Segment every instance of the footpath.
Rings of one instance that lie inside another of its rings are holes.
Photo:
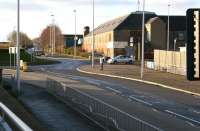
[[[169,73],[152,70],[148,69],[144,69],[144,76],[143,80],[141,80],[140,75],[140,67],[135,65],[104,65],[104,67],[103,71],[100,70],[100,66],[96,64],[94,68],[91,68],[91,65],[85,65],[81,67],[76,70],[80,71],[80,72],[89,74],[105,76],[123,79],[131,80],[141,82],[148,84],[156,85],[163,88],[166,88],[191,94],[195,95],[200,96],[200,81],[188,81],[185,76],[178,75]]]

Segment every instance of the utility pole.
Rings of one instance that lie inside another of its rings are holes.
[[[74,15],[75,19],[74,17],[75,22],[74,20],[75,24],[75,28],[74,32],[75,30],[74,41],[74,59],[76,59],[76,50],[77,40],[76,27],[77,29],[76,25],[77,27],[76,22],[76,10],[74,10]]]
[[[52,24],[50,24],[49,29],[49,36],[50,34],[49,38],[50,36],[49,43],[49,49],[48,50],[49,54],[53,54],[51,53],[52,51]]]
[[[92,24],[93,22],[92,27],[92,68],[94,68],[94,40],[95,42],[94,37],[94,10],[95,12],[94,8],[95,4],[94,2],[96,1],[93,0],[93,5],[92,3],[93,8],[92,11],[93,13]]]
[[[53,55],[57,54],[56,53],[56,32],[55,19],[53,19],[53,30],[54,28],[53,33],[54,31],[53,36],[53,40],[54,38],[53,43]]]
[[[52,18],[52,22],[50,26],[50,40],[51,52],[52,57],[55,53],[55,23],[54,25],[55,22],[54,15],[51,15]]]
[[[17,0],[17,66],[16,70],[17,84],[18,94],[19,96],[21,91],[20,80],[20,44],[19,46],[20,42],[20,0]]]
[[[170,15],[169,17],[170,13],[170,6],[172,5],[168,4],[168,23],[167,36],[167,51],[169,51],[169,43],[170,39],[169,41],[170,36],[169,38],[170,32]]]
[[[142,54],[141,67],[141,79],[143,79],[144,75],[144,48],[145,34],[145,0],[143,0],[143,9],[142,22]]]

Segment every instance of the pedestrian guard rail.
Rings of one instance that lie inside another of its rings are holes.
[[[65,84],[59,82],[49,78],[47,78],[47,89],[50,93],[54,95],[79,112],[85,116],[86,116],[97,124],[104,128],[104,129],[112,131],[163,131],[163,130],[155,126],[137,118],[125,112],[94,97],[84,92],[74,88],[69,87]]]
[[[12,129],[8,126],[4,127],[6,126],[1,126],[4,124],[5,125],[6,122],[7,124],[6,120],[10,120],[8,121],[10,122],[15,126],[18,131],[34,131],[26,124],[17,116],[7,107],[2,103],[0,101],[0,111],[1,115],[0,113],[1,122],[0,120],[1,129],[7,131],[12,131]]]

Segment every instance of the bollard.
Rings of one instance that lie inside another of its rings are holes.
[[[28,66],[27,62],[23,62],[23,64],[22,68],[23,72],[27,72],[28,70]]]
[[[20,60],[20,69],[23,70],[23,60]]]
[[[92,56],[89,56],[89,60],[90,62],[92,58],[90,57]]]
[[[100,70],[103,71],[103,58],[101,56],[100,61]]]

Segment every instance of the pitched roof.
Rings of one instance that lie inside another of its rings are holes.
[[[121,24],[129,15],[124,15],[126,16],[119,17],[117,18],[102,24],[96,28],[94,30],[94,34],[97,34],[107,32],[113,30]],[[91,31],[88,35],[88,36],[92,35],[92,33]]]
[[[114,19],[103,24],[94,29],[94,34],[98,34],[114,30],[128,29],[129,30],[141,30],[142,26],[142,18],[143,12],[141,11],[137,11],[130,14]],[[170,26],[170,30],[175,31],[182,31],[186,29],[186,17],[184,16],[170,16],[170,22],[171,22]],[[167,16],[158,16],[153,12],[145,12],[145,23],[150,22],[158,18],[159,18],[165,22],[166,24],[167,22]],[[91,32],[86,36],[91,36],[92,34],[92,30]]]
[[[142,28],[142,19],[143,15],[142,12],[136,11],[138,12],[135,12],[131,13],[127,19],[116,28],[116,30],[126,29],[131,30],[141,30]],[[156,14],[152,12],[145,12],[145,23],[151,18],[156,17]]]
[[[170,23],[169,21],[170,25],[170,30],[173,31],[185,31],[186,29],[186,16],[171,16],[169,17]],[[168,16],[159,16],[159,18],[160,18],[166,23],[168,23]]]

